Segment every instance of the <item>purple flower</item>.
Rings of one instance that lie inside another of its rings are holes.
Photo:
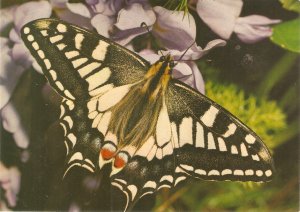
[[[21,176],[20,172],[16,167],[12,167],[8,168],[3,165],[1,161],[0,162],[0,180],[1,188],[3,189],[5,193],[5,197],[7,201],[9,206],[13,207],[16,206],[17,198],[17,194],[19,193],[20,185],[20,180]],[[2,210],[6,208],[0,208]],[[0,205],[2,204],[0,201]]]
[[[8,45],[10,41],[6,38],[2,37],[0,37],[1,58],[0,69],[0,97],[1,95],[0,102],[0,109],[2,109],[3,108],[5,104],[7,104],[14,89],[18,81],[18,79],[25,69],[21,66],[13,62],[12,58],[9,54],[11,50]]]
[[[126,34],[127,38],[127,41],[123,41],[124,39],[124,35],[119,33],[122,29],[124,20],[129,24],[133,24],[137,19],[132,17],[132,15],[141,12],[146,12],[142,14],[141,13],[140,17],[145,17],[147,20],[149,11],[153,13],[150,6],[147,1],[137,0],[125,1],[127,0],[115,0],[111,1],[101,0],[86,0],[86,4],[80,3],[66,3],[66,5],[70,11],[87,19],[91,19],[91,25],[96,29],[98,33],[106,37],[110,37],[111,34],[117,34],[116,37],[117,40],[119,35],[123,38],[122,43],[124,45],[126,44],[133,38]],[[146,30],[141,29],[140,25],[143,21],[147,22],[148,21],[143,19],[139,24],[138,28],[143,31]],[[124,19],[124,15],[131,20],[129,21]],[[121,14],[122,16],[121,21],[120,18]],[[118,22],[120,19],[120,23]],[[60,1],[56,0],[54,1]]]
[[[68,22],[71,23],[90,29],[92,29],[92,27],[90,23],[90,18],[83,16],[86,12],[87,14],[87,9],[82,3],[74,3],[74,5],[70,3],[68,3],[68,0],[49,0],[50,3],[53,9],[53,11],[59,18]],[[84,7],[85,8],[78,6],[78,4],[83,5]]]
[[[0,111],[0,115],[2,120],[3,128],[7,131],[12,134],[15,141],[18,147],[23,148],[27,148],[29,144],[29,139],[27,134],[22,125],[20,117],[14,106],[12,102],[8,102]]]
[[[52,2],[56,2],[52,5],[57,5],[61,8],[58,11],[58,15],[63,19],[70,22],[81,26],[85,26],[88,28],[94,27],[98,33],[106,37],[109,37],[109,31],[112,31],[113,24],[116,20],[118,12],[121,8],[122,5],[126,3],[126,1],[120,0],[107,1],[105,0],[86,0],[85,4],[83,3],[69,3],[68,0],[49,0]],[[64,11],[63,13],[60,12],[62,8],[68,8],[69,12]],[[81,16],[81,21],[77,19]],[[78,17],[74,17],[75,14]],[[87,22],[87,24],[82,22]]]
[[[279,20],[273,20],[263,16],[256,15],[252,15],[245,17],[239,17],[240,15],[243,4],[242,0],[220,0],[216,1],[210,0],[198,0],[197,5],[197,12],[201,19],[217,34],[224,39],[229,39],[233,32],[245,43],[253,43],[259,41],[272,35],[272,29],[267,25],[278,23],[281,21]]]
[[[39,66],[35,61],[24,44],[20,37],[20,31],[23,26],[24,25],[29,22],[36,19],[50,17],[52,9],[50,4],[46,1],[42,1],[38,2],[28,2],[21,5],[14,11],[14,26],[9,35],[10,40],[14,42],[11,54],[12,58],[14,62],[21,65],[25,68],[28,68],[33,63],[34,68],[40,72],[41,72],[41,68]],[[39,8],[38,10],[35,8]]]
[[[252,15],[244,17],[240,17],[237,19],[234,31],[237,35],[239,39],[246,43],[254,43],[263,39],[271,36],[272,34],[272,29],[268,25],[280,23],[282,21],[280,20],[273,20],[268,18],[264,16],[256,15]]]
[[[47,1],[41,1],[39,2],[28,2],[15,8],[9,12],[5,13],[5,17],[9,20],[13,21],[14,25],[9,34],[9,39],[2,37],[0,39],[1,52],[0,75],[1,79],[0,84],[0,93],[1,99],[0,106],[1,112],[0,114],[4,129],[12,134],[17,145],[22,148],[27,148],[29,141],[28,137],[23,127],[22,127],[19,115],[15,109],[12,102],[9,102],[12,93],[22,73],[32,64],[38,71],[40,68],[30,54],[20,37],[20,31],[23,25],[33,20],[44,17],[50,17],[52,9]],[[7,26],[7,22],[2,22],[1,30]],[[12,48],[8,47],[11,42],[12,44]],[[1,13],[1,18],[4,16]],[[35,9],[39,7],[39,10]]]
[[[141,23],[146,23],[154,35],[166,48],[171,49],[185,50],[196,38],[196,26],[194,18],[189,14],[184,15],[184,11],[171,11],[159,6],[152,8],[147,1],[136,0],[126,1],[122,1],[86,0],[86,4],[80,3],[67,3],[67,7],[74,13],[86,18],[91,18],[91,25],[96,29],[98,33],[104,36],[109,37],[122,45],[127,45],[134,37],[148,32],[145,27],[141,27]]]
[[[205,93],[204,88],[204,81],[200,71],[196,63],[192,60],[197,60],[207,53],[212,48],[225,45],[225,42],[222,40],[213,40],[207,44],[207,46],[203,49],[195,44],[187,51],[182,58],[184,51],[172,50],[167,51],[163,51],[164,56],[169,53],[177,63],[173,70],[172,76],[177,79],[192,87],[200,92],[204,94]],[[142,51],[141,50],[140,55],[152,63],[156,62],[161,55],[155,54],[152,50],[146,49]]]
[[[18,6],[13,6],[9,7],[0,9],[0,32],[1,32],[13,22],[13,16],[14,12],[17,7]]]
[[[152,34],[163,44],[165,48],[170,49],[186,50],[194,41],[196,37],[196,25],[193,17],[189,14],[184,15],[184,11],[171,11],[159,6],[152,8],[142,7],[134,4],[127,10],[120,10],[117,22],[115,25],[118,29],[112,37],[121,44],[126,44],[133,38],[139,35],[143,34],[147,32],[145,28],[141,28],[141,23],[145,22],[152,31]],[[133,20],[135,21],[128,21]]]

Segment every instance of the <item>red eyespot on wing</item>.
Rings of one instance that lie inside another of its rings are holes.
[[[103,159],[108,160],[112,158],[112,156],[113,158],[116,152],[116,148],[113,144],[109,143],[106,143],[102,148],[100,153]]]
[[[115,169],[116,168],[123,168],[125,166],[128,161],[128,155],[125,153],[123,152],[118,153],[115,157],[114,164]]]

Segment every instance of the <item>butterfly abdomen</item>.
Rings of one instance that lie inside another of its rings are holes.
[[[110,127],[116,134],[120,135],[118,144],[120,148],[125,145],[129,144],[137,147],[137,148],[141,146],[150,136],[155,134],[156,120],[157,122],[159,112],[162,106],[163,97],[160,96],[154,100],[150,101],[149,100],[150,97],[148,92],[144,94],[141,89],[141,85],[137,85],[112,109],[113,115],[111,119]],[[149,122],[149,120],[154,120],[153,122]]]

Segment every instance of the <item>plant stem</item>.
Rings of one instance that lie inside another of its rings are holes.
[[[272,148],[272,149],[281,144],[284,143],[289,140],[293,138],[299,134],[299,121],[297,117],[296,120],[289,124],[288,129],[285,130],[280,133],[276,134],[276,137],[274,137],[274,142],[272,142],[275,146],[270,148]]]
[[[167,211],[166,210],[167,208],[181,196],[188,190],[188,186],[186,186],[182,188],[175,193],[168,199],[155,210],[157,212]]]
[[[284,56],[279,59],[279,60],[266,75],[265,78],[260,84],[256,90],[256,92],[259,98],[266,97],[270,94],[269,93],[277,82],[289,71],[294,64],[297,58],[298,58],[298,54],[287,52]]]
[[[291,85],[287,91],[285,93],[278,103],[281,108],[285,109],[289,108],[289,106],[291,103],[292,102],[296,99],[297,99],[298,87],[297,85]]]

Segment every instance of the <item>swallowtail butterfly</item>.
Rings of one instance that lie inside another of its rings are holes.
[[[22,38],[33,56],[42,68],[45,75],[53,89],[62,96],[60,123],[64,130],[64,136],[67,154],[65,176],[72,167],[78,166],[95,173],[100,172],[104,166],[111,166],[110,183],[121,190],[127,196],[127,204],[125,209],[146,194],[150,194],[164,187],[172,187],[190,177],[208,180],[254,181],[259,182],[270,180],[274,169],[272,159],[267,148],[257,135],[227,111],[200,93],[181,82],[172,78],[171,74],[174,63],[170,55],[163,57],[152,65],[144,59],[114,42],[98,34],[86,30],[74,25],[53,19],[41,19],[29,23],[22,28]]]

